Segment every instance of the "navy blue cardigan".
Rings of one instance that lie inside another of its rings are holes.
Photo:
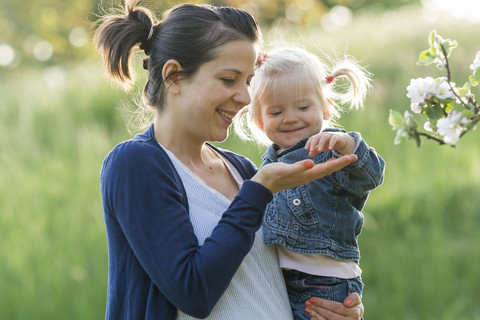
[[[259,184],[249,180],[256,172],[255,166],[246,158],[225,150],[216,149],[234,165],[246,181],[238,194],[204,245],[199,246],[189,219],[187,198],[181,181],[168,156],[155,140],[153,124],[147,131],[116,146],[105,158],[101,173],[101,192],[108,243],[109,265],[106,319],[160,319],[164,320],[175,319],[178,309],[194,317],[203,318],[209,314],[227,287],[237,269],[253,244],[255,232],[259,229],[265,207],[272,198],[270,191]]]

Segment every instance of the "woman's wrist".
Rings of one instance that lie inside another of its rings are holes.
[[[274,186],[274,184],[272,180],[268,178],[268,176],[262,172],[262,170],[261,168],[251,179],[251,181],[253,181],[261,185],[268,190],[273,194],[278,191]]]

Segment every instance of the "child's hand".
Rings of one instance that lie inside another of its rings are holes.
[[[309,155],[311,158],[319,153],[327,151],[335,150],[343,155],[352,154],[355,149],[355,140],[350,136],[346,133],[342,132],[321,132],[321,133],[311,136],[308,140],[305,146],[305,150],[310,150]]]

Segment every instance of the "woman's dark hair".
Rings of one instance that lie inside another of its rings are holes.
[[[261,39],[261,34],[256,19],[245,11],[229,7],[217,7],[209,5],[182,4],[174,7],[165,13],[162,20],[156,25],[152,12],[144,7],[137,7],[139,0],[126,0],[124,12],[119,14],[107,15],[100,20],[100,24],[95,33],[94,42],[97,49],[103,56],[105,68],[109,77],[116,81],[126,89],[131,87],[135,79],[131,69],[132,59],[132,53],[139,48],[143,49],[148,58],[144,60],[144,67],[149,73],[143,96],[145,104],[160,110],[163,106],[165,97],[165,88],[162,76],[162,70],[165,63],[171,59],[177,60],[183,68],[176,75],[186,78],[191,77],[199,68],[202,64],[215,58],[218,47],[228,42],[236,40],[247,40],[258,43]]]

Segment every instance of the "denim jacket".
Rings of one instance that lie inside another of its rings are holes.
[[[278,243],[295,252],[307,254],[319,254],[326,255],[338,260],[350,260],[359,261],[360,255],[357,240],[362,228],[364,218],[361,212],[369,195],[369,191],[381,185],[383,181],[385,162],[374,150],[367,145],[359,133],[350,131],[349,135],[355,139],[357,145],[355,153],[358,157],[357,161],[350,164],[342,169],[322,178],[313,181],[305,185],[281,191],[275,194],[273,200],[269,203],[265,212],[263,223],[264,235],[266,244]],[[309,158],[308,152],[304,147],[308,137],[277,154],[274,145],[269,146],[262,158],[264,161],[263,165],[274,162],[292,163]],[[336,155],[335,151],[328,151],[316,155],[312,159],[316,164],[325,162]],[[328,131],[338,131],[334,129]]]

